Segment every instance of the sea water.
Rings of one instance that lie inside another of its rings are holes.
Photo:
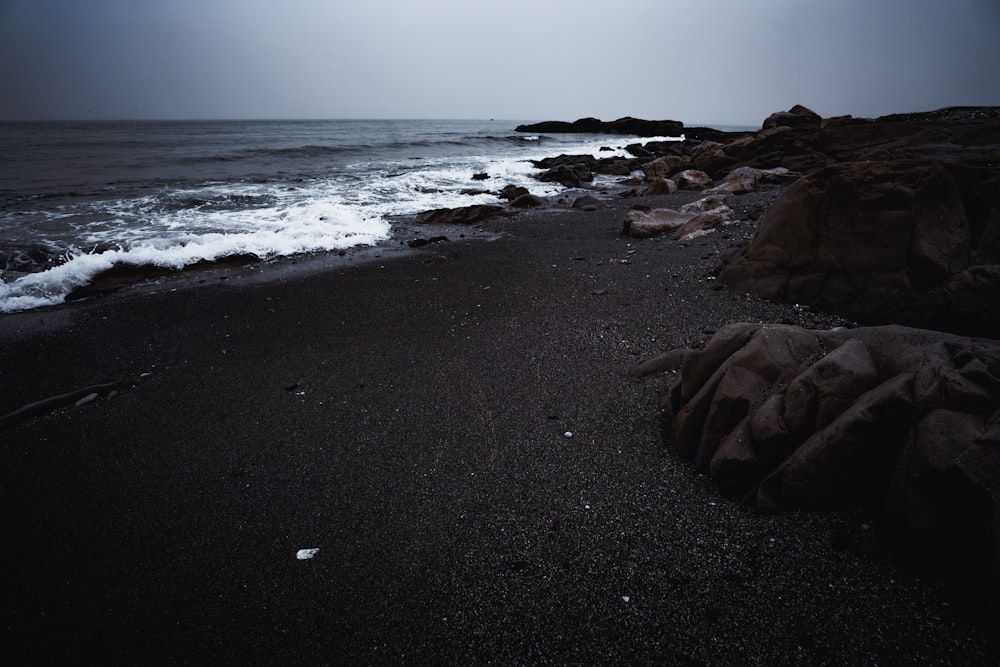
[[[0,313],[61,303],[68,293],[115,265],[152,265],[174,268],[237,254],[252,254],[264,259],[375,244],[390,238],[392,217],[441,208],[498,203],[497,191],[509,184],[527,187],[534,195],[551,196],[563,189],[560,185],[538,182],[530,160],[561,154],[625,155],[626,144],[665,139],[567,134],[537,135],[517,133],[515,121],[333,120],[325,121],[60,122],[0,123]],[[486,181],[473,181],[473,174],[489,174]]]

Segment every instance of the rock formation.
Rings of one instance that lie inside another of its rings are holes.
[[[832,165],[809,174],[790,186],[762,218],[755,238],[745,250],[729,259],[719,278],[732,287],[769,300],[805,303],[866,323],[898,323],[962,333],[1000,337],[1000,169],[929,160],[887,162],[854,162]]]
[[[625,117],[613,121],[607,122],[594,118],[582,118],[573,122],[557,121],[548,121],[532,124],[519,125],[514,130],[518,132],[579,133],[613,134],[620,135],[631,135],[647,137],[664,136],[681,136],[684,132],[683,123],[671,120],[646,120],[629,117]]]
[[[758,508],[773,511],[801,508],[828,509],[863,503],[877,510],[885,537],[904,558],[933,567],[963,586],[1000,586],[1000,342],[895,326],[835,331],[812,331],[784,325],[733,324],[720,329],[702,350],[674,351],[636,367],[634,376],[680,366],[680,375],[663,404],[676,451],[714,478],[725,493],[743,498]]]

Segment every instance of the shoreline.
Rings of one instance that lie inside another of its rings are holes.
[[[715,283],[711,274],[726,247],[754,232],[743,222],[690,242],[622,237],[622,216],[636,200],[613,200],[597,211],[525,211],[478,226],[491,240],[466,238],[356,261],[287,263],[261,281],[252,270],[223,280],[199,274],[192,284],[153,286],[0,318],[1,409],[129,375],[136,386],[76,407],[65,407],[0,432],[4,524],[15,563],[5,611],[5,651],[38,659],[99,656],[110,662],[524,663],[823,664],[986,662],[1000,650],[993,621],[966,617],[939,581],[923,580],[886,562],[862,512],[759,514],[727,499],[664,444],[658,404],[671,378],[632,379],[628,368],[665,350],[700,345],[715,329],[734,321],[787,322],[813,328],[834,326],[842,321],[814,311],[752,299]],[[652,207],[693,196],[685,193],[643,198]],[[300,549],[319,549],[311,559],[296,559]]]

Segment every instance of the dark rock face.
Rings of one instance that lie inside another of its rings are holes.
[[[733,324],[720,329],[704,349],[670,353],[637,366],[634,375],[657,372],[681,363],[680,377],[664,404],[676,451],[716,480],[723,491],[764,510],[825,509],[863,503],[878,510],[884,534],[903,558],[929,566],[963,586],[1000,591],[1000,342],[895,326],[837,331],[814,331],[779,325]]]
[[[810,304],[864,323],[898,323],[966,334],[1000,337],[1000,169],[927,161],[841,163],[814,172],[791,185],[763,217],[754,240],[745,251],[731,258],[719,276],[724,283],[765,299]]]
[[[629,117],[625,117],[613,121],[607,122],[594,118],[582,118],[573,122],[557,121],[548,121],[532,124],[520,125],[514,129],[518,132],[549,133],[589,133],[602,134],[633,135],[646,137],[655,136],[681,136],[684,132],[683,123],[671,120],[646,120]]]
[[[522,195],[511,201],[510,206],[517,208],[529,208],[541,206],[545,204],[545,200],[535,195],[529,194]]]
[[[695,132],[694,128],[684,130],[687,141],[675,143],[670,150],[679,151],[696,161],[695,166],[717,179],[733,168],[744,166],[764,169],[782,167],[795,171],[804,172],[841,162],[854,161],[881,161],[905,159],[935,159],[977,164],[995,163],[1000,146],[1000,107],[955,107],[927,113],[885,116],[877,119],[856,119],[849,116],[825,119],[803,106],[797,105],[789,110],[772,114],[764,122],[761,130],[754,133],[721,133]],[[635,148],[634,154],[646,157],[668,154],[648,146]]]
[[[584,183],[592,181],[594,177],[594,169],[599,161],[591,155],[562,155],[552,158],[548,158],[531,162],[535,167],[547,170],[537,176],[538,180],[545,182],[557,182],[566,187],[579,187]]]
[[[524,195],[530,194],[527,188],[511,185],[507,185],[498,193],[498,197],[512,201]]]
[[[470,225],[500,215],[510,215],[504,207],[488,205],[474,205],[472,206],[455,208],[435,209],[424,213],[417,217],[418,222],[436,224],[447,224]]]

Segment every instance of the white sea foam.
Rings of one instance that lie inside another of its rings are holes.
[[[23,275],[9,283],[0,283],[0,312],[11,312],[61,303],[72,290],[88,283],[96,276],[118,264],[141,266],[148,265],[177,269],[204,260],[214,260],[237,254],[251,254],[266,258],[374,244],[389,237],[390,226],[383,218],[363,219],[355,208],[320,200],[303,200],[287,206],[235,211],[216,211],[203,214],[198,224],[217,231],[199,232],[191,222],[165,216],[159,220],[159,235],[152,234],[153,227],[132,230],[132,238],[127,245],[101,252],[71,251],[64,263],[44,271]],[[183,211],[175,214],[176,218],[185,218],[192,214]],[[176,234],[165,234],[164,229],[185,230]]]
[[[382,133],[394,129],[375,122],[370,130],[355,125],[289,126],[280,128],[292,137],[303,131],[320,133],[300,140],[304,146],[325,145],[325,132],[342,131],[348,144],[359,130],[363,135],[353,151],[314,153],[304,149],[289,157],[282,151],[255,150],[268,142],[251,129],[239,144],[265,161],[261,164],[210,160],[222,149],[193,146],[184,155],[209,162],[182,162],[175,172],[156,158],[142,175],[102,161],[100,175],[114,183],[96,180],[93,188],[76,195],[77,183],[52,199],[27,197],[29,205],[0,215],[0,227],[7,237],[8,265],[0,268],[0,313],[60,303],[68,293],[116,265],[153,265],[178,269],[188,264],[238,254],[252,254],[265,258],[373,244],[390,237],[388,218],[436,209],[498,203],[496,193],[508,185],[523,186],[536,195],[550,198],[565,189],[559,184],[536,181],[538,171],[530,161],[562,154],[590,154],[596,157],[626,156],[625,144],[677,140],[670,137],[646,138],[584,135],[519,137],[527,141],[456,145],[444,152],[434,137],[440,124],[414,124],[410,131],[430,131],[429,145],[388,151]],[[189,176],[192,169],[200,169],[210,180],[200,181]],[[158,128],[171,141],[177,125]],[[54,256],[66,259],[56,266],[42,270]],[[487,180],[474,180],[472,175],[486,172]],[[35,185],[25,182],[24,191],[31,193]],[[447,125],[441,137],[453,136]],[[24,160],[38,154],[29,150]]]

